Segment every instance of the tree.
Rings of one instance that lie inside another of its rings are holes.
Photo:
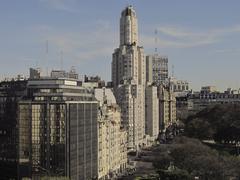
[[[196,117],[197,118],[193,118],[187,125],[186,123],[185,132],[186,132],[188,136],[201,139],[212,139],[215,132],[211,126],[211,124],[209,122],[202,118]]]
[[[177,168],[172,171],[166,170],[161,170],[163,169],[157,170],[157,171],[161,180],[191,180],[193,179],[191,175],[185,170],[184,170]]]
[[[203,139],[213,139],[219,143],[224,142],[240,141],[240,105],[236,105],[228,104],[226,105],[215,105],[217,106],[207,108],[201,111],[195,115],[188,117],[185,121],[185,135],[196,138]]]
[[[227,177],[240,177],[240,169],[239,171],[240,163],[240,159],[233,156],[221,154],[207,146],[201,143],[198,139],[194,139],[185,137],[178,137],[174,139],[173,144],[164,145],[160,145],[159,152],[156,156],[155,160],[153,164],[157,171],[160,177],[166,176],[170,179],[174,179],[176,177],[185,179],[197,176],[203,179],[216,179],[223,180]],[[173,162],[175,169],[169,172],[169,166]],[[155,148],[155,153],[157,150]],[[181,178],[178,176],[182,176]]]

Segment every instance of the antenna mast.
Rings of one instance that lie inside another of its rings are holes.
[[[172,65],[172,77],[174,77],[174,65]]]
[[[48,77],[48,50],[49,52],[48,47],[48,40],[46,40],[46,74]]]
[[[154,32],[155,38],[154,37],[155,45],[155,52],[157,55],[158,51],[158,47],[157,49],[158,43],[158,30],[156,28]]]
[[[62,71],[63,69],[63,51],[61,49],[60,54],[61,65],[62,66],[60,67]]]

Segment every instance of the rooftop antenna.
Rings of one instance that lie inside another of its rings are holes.
[[[158,52],[158,47],[157,49],[158,41],[158,30],[156,28],[154,32],[155,38],[154,37],[155,45],[155,54],[159,53]]]
[[[172,77],[174,77],[174,65],[172,65]]]
[[[48,40],[46,40],[46,74],[48,77],[48,50],[49,52],[48,47]]]
[[[60,54],[61,65],[62,66],[60,67],[62,71],[63,69],[63,51],[61,49]]]
[[[76,71],[75,66],[71,66],[71,67],[70,71],[75,73]]]
[[[38,68],[38,60],[36,60],[35,64],[36,62],[36,68]]]

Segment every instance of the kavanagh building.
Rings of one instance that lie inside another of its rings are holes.
[[[122,11],[120,21],[120,43],[119,48],[115,49],[112,58],[112,81],[115,95],[118,103],[121,109],[122,114],[123,124],[127,127],[128,141],[128,149],[136,149],[143,144],[145,132],[145,81],[145,62],[143,50],[143,47],[139,46],[138,33],[138,29],[137,18],[136,13],[132,6],[128,6]]]

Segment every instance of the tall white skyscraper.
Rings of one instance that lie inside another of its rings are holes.
[[[115,95],[117,99],[117,102],[121,108],[123,123],[127,127],[128,133],[128,149],[137,149],[139,145],[143,145],[143,141],[145,133],[145,86],[146,80],[145,69],[145,60],[143,51],[143,47],[138,46],[138,33],[137,20],[136,13],[132,6],[128,6],[122,11],[120,21],[120,44],[119,48],[115,49],[112,59],[112,79],[114,90]]]
[[[138,32],[137,19],[136,14],[131,5],[124,10],[122,11],[120,21],[120,45],[130,45],[134,43],[138,44]]]

